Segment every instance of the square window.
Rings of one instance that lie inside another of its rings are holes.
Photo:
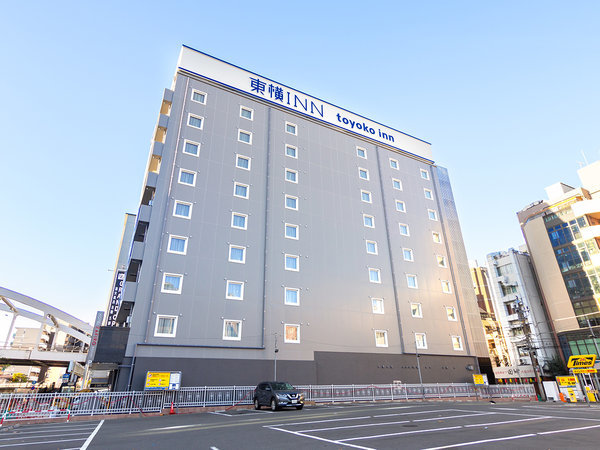
[[[394,159],[390,158],[389,163],[390,161],[390,167],[393,169],[398,170],[399,168],[398,161]]]
[[[406,212],[406,208],[405,203],[404,201],[396,200],[395,199],[396,210],[400,212]]]
[[[185,140],[187,141],[184,141],[183,153],[195,156],[199,156],[199,152],[200,144],[195,142],[189,141]]]
[[[436,259],[439,267],[442,267],[446,268],[447,266],[447,264],[446,257],[442,255],[436,255]]]
[[[285,171],[285,180],[293,183],[298,183],[298,172],[294,170],[286,168]]]
[[[234,183],[234,196],[247,199],[249,196],[249,186],[241,183],[235,182]]]
[[[461,351],[463,350],[462,339],[460,336],[452,336],[452,340],[453,350],[457,351]]]
[[[285,270],[294,271],[299,271],[299,256],[295,255],[293,255],[285,254]]]
[[[403,257],[405,261],[414,261],[413,255],[413,251],[412,249],[404,248],[403,251]]]
[[[243,143],[252,144],[252,133],[250,132],[239,129],[238,132],[238,141]]]
[[[388,331],[382,330],[375,330],[375,337],[376,347],[388,347],[387,332]]]
[[[375,228],[374,223],[374,217],[369,215],[363,214],[363,223],[365,227],[374,228]]]
[[[175,337],[176,333],[177,320],[178,318],[177,316],[157,315],[154,337]]]
[[[366,149],[359,147],[356,148],[357,152],[357,156],[362,158],[367,159],[367,156]]]
[[[234,228],[246,230],[247,228],[247,222],[248,216],[245,214],[234,212],[232,212],[232,216],[231,227]]]
[[[247,247],[235,245],[229,245],[229,261],[232,262],[236,263],[245,264],[246,248]]]
[[[451,294],[452,292],[450,282],[445,280],[442,280],[441,282],[442,288],[442,292],[444,293]]]
[[[359,173],[359,178],[363,179],[364,180],[369,180],[369,174],[368,170],[363,168],[360,168],[358,169]]]
[[[417,289],[418,287],[417,276],[412,274],[406,274],[407,284],[409,288]]]
[[[432,236],[433,242],[438,243],[442,243],[441,234],[438,232],[432,232]]]
[[[161,291],[162,293],[181,294],[183,275],[177,274],[163,273],[163,279]]]
[[[207,104],[206,103],[207,94],[204,92],[198,91],[194,89],[193,88],[191,99],[196,102],[203,104]]]
[[[174,207],[173,216],[183,218],[187,218],[187,219],[191,218],[192,206],[192,204],[190,203],[179,201],[175,201]]]
[[[203,127],[203,117],[194,115],[193,114],[189,114],[188,119],[188,125],[195,128],[202,129]]]
[[[251,160],[251,158],[243,155],[236,154],[236,167],[241,169],[250,170]]]
[[[290,224],[286,223],[285,226],[285,237],[291,239],[295,239],[296,241],[299,237],[299,229],[298,225]]]
[[[396,179],[392,179],[393,188],[398,190],[402,190],[402,184],[400,180]]]
[[[285,305],[299,306],[299,289],[286,287],[285,289],[284,302]]]
[[[168,244],[168,253],[173,253],[178,254],[185,255],[187,250],[187,237],[176,236],[170,234]]]
[[[422,179],[428,180],[430,179],[428,170],[420,169],[420,174]]]
[[[298,210],[298,198],[293,196],[287,195],[285,195],[285,208],[294,210]]]
[[[179,178],[178,183],[183,184],[191,186],[195,186],[196,174],[196,172],[180,169]]]
[[[300,325],[296,324],[284,324],[284,343],[300,343]]]
[[[427,343],[426,334],[424,333],[415,333],[415,339],[416,347],[419,349],[427,349]]]
[[[232,320],[224,319],[223,334],[223,340],[241,340],[242,322],[241,320]]]
[[[433,210],[428,210],[428,216],[430,220],[436,221],[438,220],[437,216],[437,212]]]
[[[367,191],[361,190],[361,199],[363,202],[372,203],[371,194],[371,193]]]
[[[434,200],[433,199],[433,192],[429,189],[424,189],[424,195],[426,199]]]
[[[448,306],[446,309],[447,317],[449,321],[457,321],[457,319],[456,312],[454,307]]]
[[[250,120],[253,120],[253,109],[242,106],[240,106],[240,117]]]
[[[372,298],[372,312],[375,314],[384,314],[384,304],[383,299],[379,298]]]
[[[381,283],[380,270],[378,269],[372,268],[370,268],[368,269],[369,273],[369,281],[373,283]]]
[[[286,133],[292,134],[293,135],[297,135],[297,126],[294,124],[286,121],[285,128]]]
[[[422,305],[419,303],[411,303],[410,305],[411,309],[411,313],[412,317],[417,318],[421,318],[423,317],[422,310]]]
[[[404,224],[400,223],[399,226],[400,234],[404,236],[408,236],[410,235],[409,230],[409,226],[406,224]]]
[[[377,242],[375,241],[366,240],[366,249],[367,253],[372,254],[378,254],[377,246]]]
[[[227,280],[226,289],[226,299],[243,300],[244,290],[244,282],[238,281]]]
[[[292,146],[290,145],[286,145],[285,148],[285,152],[286,156],[297,159],[297,147]]]

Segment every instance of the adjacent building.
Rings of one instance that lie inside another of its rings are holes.
[[[172,87],[165,90],[149,156],[128,264],[124,291],[115,322],[130,329],[115,383],[117,389],[141,389],[147,371],[182,371],[182,385],[252,384],[276,376],[294,383],[328,383],[418,382],[418,354],[424,382],[467,382],[478,369],[478,357],[488,356],[447,170],[433,162],[429,143],[274,81],[184,46],[180,55]]]

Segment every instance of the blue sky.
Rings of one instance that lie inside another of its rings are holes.
[[[469,258],[483,259],[484,254],[523,243],[515,213],[526,205],[545,196],[543,188],[559,180],[578,186],[576,171],[586,155],[590,162],[600,159],[600,57],[600,3],[593,1],[557,2],[553,1],[303,2],[204,2],[200,1],[144,2],[32,2],[22,6],[13,1],[3,5],[0,33],[1,140],[0,149],[0,285],[32,296],[91,322],[96,311],[106,305],[125,213],[137,211],[148,151],[164,88],[170,86],[181,44],[185,44],[433,143],[434,160],[449,169]]]

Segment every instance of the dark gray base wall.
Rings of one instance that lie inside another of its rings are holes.
[[[313,384],[350,384],[391,383],[395,381],[406,383],[418,383],[419,379],[415,354],[390,355],[355,353],[315,352],[315,361],[277,361],[277,379],[284,380],[296,385]],[[137,357],[135,362],[131,390],[142,390],[147,371],[182,371],[182,386],[254,385],[261,381],[274,379],[274,360],[264,360]],[[477,372],[477,362],[475,357],[420,355],[421,370],[424,383],[473,382],[472,374]],[[119,375],[116,390],[127,390],[128,370],[124,367]]]

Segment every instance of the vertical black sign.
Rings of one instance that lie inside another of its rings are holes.
[[[116,326],[117,323],[116,320],[120,302],[125,278],[125,271],[117,271],[114,284],[110,303],[106,326]]]

